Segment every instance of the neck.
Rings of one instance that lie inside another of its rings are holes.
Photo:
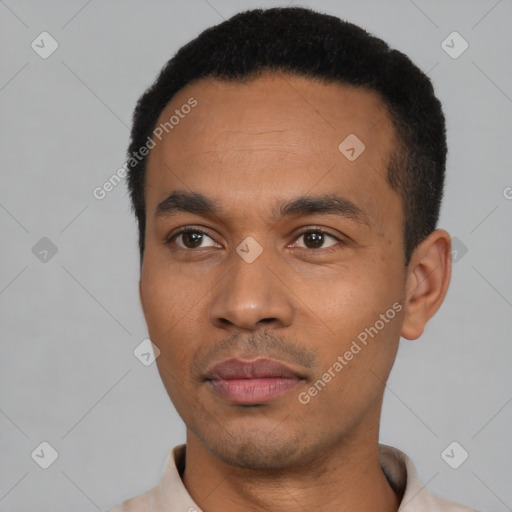
[[[397,512],[399,505],[399,497],[392,489],[379,463],[378,428],[369,434],[367,429],[365,436],[353,436],[351,440],[344,439],[335,446],[329,446],[316,452],[308,461],[299,466],[268,470],[235,467],[226,463],[211,453],[195,435],[187,430],[186,464],[183,479],[184,484],[191,496],[204,512],[215,512],[219,510],[226,512],[274,512],[288,512],[300,510],[321,510],[325,512],[343,511],[358,512],[377,510],[384,512]]]

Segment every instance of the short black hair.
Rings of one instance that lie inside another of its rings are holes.
[[[132,158],[151,136],[161,113],[176,93],[192,82],[205,78],[212,78],[223,81],[243,82],[256,77],[266,71],[300,76],[329,83],[338,83],[362,88],[376,93],[387,108],[395,129],[396,147],[390,156],[386,178],[391,187],[399,193],[403,201],[405,265],[409,263],[413,251],[422,240],[436,228],[443,192],[447,148],[445,122],[441,104],[435,95],[430,79],[408,57],[358,26],[338,18],[306,8],[291,7],[247,10],[203,31],[200,35],[179,49],[163,68],[155,81],[140,98],[134,112],[128,156],[128,184],[134,212],[138,221],[140,258],[142,264],[145,242],[146,209],[144,196],[146,157]]]

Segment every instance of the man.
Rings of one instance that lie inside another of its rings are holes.
[[[168,394],[187,427],[186,443],[171,450],[160,485],[112,510],[119,511],[352,511],[464,511],[471,510],[436,496],[421,487],[412,462],[404,453],[377,442],[384,387],[395,359],[400,338],[417,339],[446,296],[451,270],[449,233],[436,228],[443,188],[446,153],[444,115],[429,80],[408,58],[353,24],[299,7],[246,11],[207,31],[178,51],[139,101],[135,111],[129,155],[129,187],[140,230],[140,297],[151,340],[160,352],[156,365]]]

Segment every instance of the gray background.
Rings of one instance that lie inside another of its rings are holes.
[[[167,397],[154,364],[146,368],[132,352],[147,335],[138,300],[138,270],[137,233],[124,182],[100,201],[93,197],[92,189],[103,184],[124,162],[132,111],[137,99],[176,50],[202,30],[247,7],[284,5],[273,1],[191,0],[186,2],[154,1],[6,1],[0,2],[0,66],[1,164],[0,207],[1,250],[0,281],[1,370],[0,375],[0,511],[91,511],[105,509],[156,484],[170,448],[184,441],[185,429]],[[512,392],[511,379],[512,345],[511,198],[512,109],[511,36],[512,2],[508,0],[440,1],[324,1],[302,3],[359,24],[409,55],[431,77],[446,111],[450,152],[446,192],[440,225],[460,241],[450,289],[444,305],[418,342],[403,341],[386,391],[380,441],[406,451],[416,464],[422,483],[446,497],[485,511],[512,511]],[[43,440],[49,442],[60,454],[54,464],[44,471],[30,456]],[[449,56],[440,45],[452,31],[458,31],[470,46],[457,60]],[[469,453],[469,458],[455,471],[441,457],[442,451],[455,440]],[[42,59],[30,45],[45,30],[60,44],[50,58]],[[49,238],[59,251],[45,258],[32,247],[43,237]]]

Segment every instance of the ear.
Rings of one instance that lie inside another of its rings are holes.
[[[144,316],[145,317],[146,317],[146,313],[145,308],[143,295],[142,290],[142,282],[140,278],[139,281],[139,298]]]
[[[445,298],[451,277],[452,264],[451,255],[451,237],[445,230],[435,230],[416,248],[411,258],[406,282],[404,302],[404,319],[402,327],[401,336],[410,340],[416,339],[423,333],[426,323],[437,311]]]

